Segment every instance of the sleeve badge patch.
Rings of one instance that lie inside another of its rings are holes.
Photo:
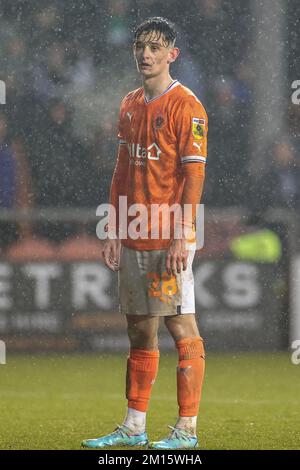
[[[192,133],[195,138],[196,139],[200,140],[204,137],[205,127],[205,121],[204,119],[196,118],[192,118]]]

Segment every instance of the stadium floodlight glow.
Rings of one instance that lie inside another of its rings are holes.
[[[0,80],[0,104],[6,104],[6,86],[4,81]]]

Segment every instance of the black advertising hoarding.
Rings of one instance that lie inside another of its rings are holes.
[[[118,313],[117,290],[117,275],[109,271],[102,263],[97,261],[73,262],[58,262],[60,261],[14,263],[2,261],[0,265],[0,339],[5,341],[9,350],[105,350],[116,351],[128,348],[124,317]],[[279,268],[273,264],[252,263],[233,259],[202,259],[196,257],[193,265],[195,281],[196,309],[202,335],[205,339],[206,347],[213,350],[272,350],[282,348],[285,324],[281,311],[281,274]],[[173,347],[173,342],[161,331],[161,348]],[[274,269],[278,273],[274,277]]]
[[[207,344],[211,349],[222,350],[230,349],[243,350],[271,350],[283,348],[284,343],[286,324],[282,309],[282,292],[283,284],[279,267],[274,265],[239,261],[227,259],[228,260],[213,260],[194,263],[196,306],[200,327]],[[274,276],[274,269],[279,271]]]

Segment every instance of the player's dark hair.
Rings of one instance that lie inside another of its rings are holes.
[[[162,17],[151,17],[140,24],[136,29],[134,33],[134,41],[136,42],[139,36],[143,33],[149,33],[153,32],[157,33],[159,39],[162,36],[167,45],[174,44],[177,36],[177,32],[173,23],[167,19]]]

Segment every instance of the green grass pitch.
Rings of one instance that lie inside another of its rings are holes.
[[[116,423],[122,424],[126,404],[124,393],[126,355],[87,355],[63,356],[8,356],[7,365],[0,365],[0,449],[79,449],[82,438],[93,438],[112,431]],[[292,365],[288,354],[276,353],[234,354],[212,354],[207,354],[205,383],[199,416],[198,433],[200,449],[300,449],[300,366]],[[168,434],[167,424],[174,424],[177,412],[176,393],[176,354],[162,354],[158,378],[154,386],[148,416],[147,427],[149,438],[154,441]]]

